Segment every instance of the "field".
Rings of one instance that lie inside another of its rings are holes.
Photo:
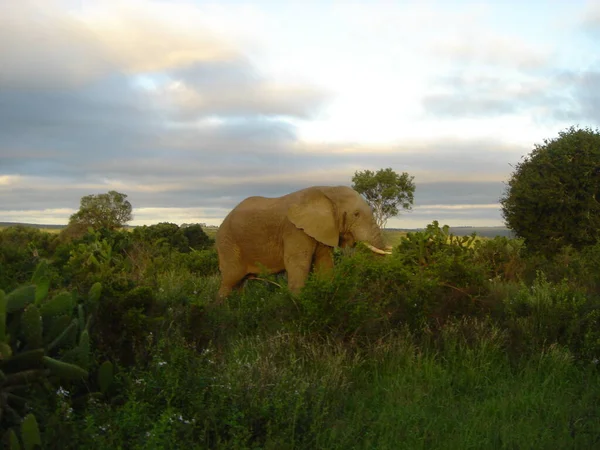
[[[6,317],[14,356],[0,363],[0,368],[12,379],[30,367],[33,334],[23,317],[40,314],[40,323],[52,325],[57,316],[47,313],[62,308],[65,324],[76,324],[60,346],[42,344],[48,330],[39,333],[45,356],[82,368],[42,375],[45,383],[28,382],[18,396],[25,401],[10,404],[17,415],[35,414],[44,448],[137,449],[217,448],[338,449],[556,449],[587,449],[600,447],[600,274],[600,245],[578,252],[567,250],[550,258],[528,253],[520,240],[500,235],[473,240],[447,235],[435,223],[421,231],[386,230],[385,236],[395,249],[390,257],[378,257],[361,248],[336,254],[335,272],[331,280],[312,276],[300,296],[289,294],[284,275],[246,281],[244,289],[220,305],[214,300],[219,281],[212,229],[192,235],[175,226],[138,227],[125,232],[101,231],[72,240],[34,228],[7,227],[0,230],[0,285],[16,307]],[[29,433],[7,414],[2,415],[0,424],[20,436]],[[25,293],[32,282],[36,285],[28,307]],[[11,398],[5,385],[0,384],[0,397]],[[39,291],[48,282],[48,293]]]

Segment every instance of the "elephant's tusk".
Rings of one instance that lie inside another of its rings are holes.
[[[386,245],[385,250],[391,251],[393,250],[393,246],[387,246]]]
[[[385,255],[393,254],[392,253],[391,251],[385,251],[378,248],[370,244],[365,242],[364,244],[372,251],[375,253]]]

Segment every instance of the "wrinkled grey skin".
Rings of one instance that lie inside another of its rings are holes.
[[[269,273],[287,272],[288,286],[293,293],[298,293],[304,285],[313,264],[318,273],[330,273],[333,266],[333,247],[352,247],[359,241],[365,242],[374,251],[383,255],[385,246],[381,231],[374,220],[371,209],[364,199],[354,190],[346,186],[316,186],[300,190],[277,198],[249,197],[236,206],[225,218],[216,235],[216,245],[218,253],[221,282],[218,297],[221,302],[247,275],[260,274],[264,268]]]

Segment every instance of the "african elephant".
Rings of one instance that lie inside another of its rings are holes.
[[[374,253],[387,254],[381,232],[374,219],[370,206],[356,191],[346,186],[313,186],[276,198],[255,196],[245,199],[228,214],[215,235],[222,281],[218,294],[219,300],[223,300],[247,275],[260,273],[263,268],[269,273],[287,272],[288,286],[293,293],[298,293],[304,285],[313,264],[318,272],[329,273],[333,266],[333,248],[338,246],[349,247],[362,240]]]

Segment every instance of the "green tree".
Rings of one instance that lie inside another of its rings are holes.
[[[412,209],[412,205],[414,201],[414,196],[415,186],[413,182],[414,177],[405,172],[398,174],[390,168],[378,170],[376,173],[369,170],[361,171],[357,171],[352,178],[352,188],[364,196],[373,210],[374,216],[378,225],[383,229],[389,218],[399,215],[399,207],[408,210]]]
[[[536,144],[532,152],[517,164],[504,193],[500,200],[506,225],[522,238],[530,249],[548,254],[554,253],[566,244],[578,249],[596,243],[600,236],[600,133],[596,130],[571,127],[558,133],[560,137],[549,140],[545,138],[543,146]]]
[[[126,199],[128,195],[112,190],[105,194],[89,195],[81,198],[79,211],[73,214],[70,218],[69,225],[91,227],[95,229],[99,229],[104,228],[112,230],[122,227],[133,218],[132,213],[132,206]]]
[[[180,228],[187,239],[189,244],[190,248],[198,250],[209,248],[213,243],[211,239],[205,232],[200,224],[183,224]]]

